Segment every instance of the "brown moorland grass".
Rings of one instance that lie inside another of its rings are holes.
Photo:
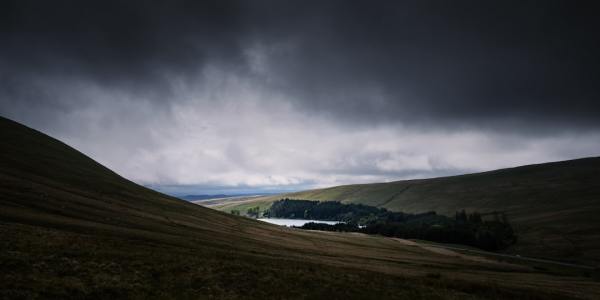
[[[132,183],[57,140],[9,120],[0,120],[0,299],[96,299],[117,298],[140,299],[190,299],[215,298],[238,299],[324,299],[557,299],[574,298],[591,299],[600,294],[600,284],[593,279],[574,274],[550,274],[527,266],[465,259],[458,256],[439,254],[392,239],[354,234],[328,233],[294,230],[222,213],[164,195]]]

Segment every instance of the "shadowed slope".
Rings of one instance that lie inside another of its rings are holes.
[[[163,195],[130,182],[59,141],[6,119],[0,119],[0,272],[0,298],[148,298],[175,299],[216,297],[221,298],[393,298],[408,299],[431,298],[591,298],[600,291],[600,286],[592,280],[571,274],[559,275],[535,271],[531,267],[495,262],[468,260],[459,257],[434,253],[422,248],[395,240],[361,235],[309,232],[283,228],[244,218],[231,216]]]

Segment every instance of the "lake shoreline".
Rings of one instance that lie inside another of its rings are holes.
[[[324,221],[320,220],[298,219],[276,218],[258,218],[257,220],[264,222],[281,226],[291,227],[293,226],[300,227],[304,225],[305,224],[313,222],[316,223],[322,223],[332,225],[334,225],[338,223],[343,223],[339,221]]]

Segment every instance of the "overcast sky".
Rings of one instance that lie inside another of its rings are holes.
[[[600,155],[600,17],[599,10],[580,1],[106,1],[37,1],[15,0],[0,3],[0,114],[44,132],[62,140],[129,179],[173,194],[230,193],[293,190],[352,183],[376,182],[450,175],[528,164]]]

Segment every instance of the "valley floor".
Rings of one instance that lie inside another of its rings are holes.
[[[600,294],[600,283],[577,274],[559,274],[539,271],[532,267],[462,254],[400,239],[384,238],[351,233],[313,232],[262,226],[238,228],[251,239],[271,239],[274,244],[282,245],[277,249],[244,248],[228,247],[210,242],[198,245],[183,245],[178,241],[155,237],[98,236],[76,230],[48,229],[30,225],[2,222],[0,226],[1,252],[0,298],[9,299],[52,298],[159,298],[164,299],[223,298],[234,299],[261,298],[401,299],[568,299],[593,299]]]

